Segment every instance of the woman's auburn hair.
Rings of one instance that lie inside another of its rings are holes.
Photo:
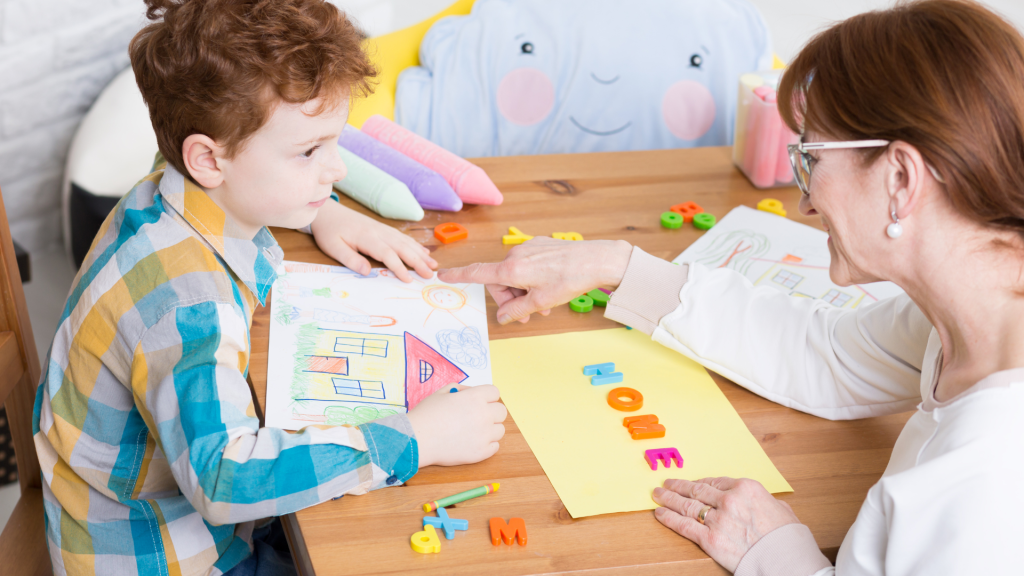
[[[128,49],[137,84],[147,105],[161,154],[188,179],[181,150],[185,139],[192,134],[204,134],[223,146],[229,159],[239,152],[247,140],[268,121],[277,103],[301,104],[320,98],[318,113],[373,91],[369,81],[378,73],[361,47],[362,35],[336,7],[323,0],[146,0],[148,24],[133,38]]]
[[[894,8],[856,15],[818,34],[804,47],[782,77],[779,88],[779,111],[785,123],[797,133],[813,132],[844,140],[877,139],[913,144],[942,177],[953,207],[974,221],[991,227],[1016,231],[1024,238],[1024,38],[1011,24],[976,2],[956,0],[922,0],[898,3]],[[878,158],[885,150],[877,148],[863,151],[868,162]]]

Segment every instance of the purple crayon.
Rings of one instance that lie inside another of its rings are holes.
[[[432,210],[455,211],[461,210],[463,203],[445,179],[440,175],[350,125],[346,125],[339,139],[338,144],[389,174],[406,185],[423,208]]]

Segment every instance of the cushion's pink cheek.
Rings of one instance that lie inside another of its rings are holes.
[[[555,92],[553,84],[545,73],[535,68],[524,67],[511,70],[499,83],[497,91],[497,104],[499,112],[509,121],[518,125],[526,126],[538,123],[548,115],[554,106],[555,98]]]
[[[665,123],[673,135],[684,140],[695,140],[704,135],[711,127],[715,119],[716,109],[714,98],[708,89],[698,82],[686,80],[677,82],[670,86],[663,97],[662,106],[662,112]]]

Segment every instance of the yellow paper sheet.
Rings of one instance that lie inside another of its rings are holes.
[[[772,493],[793,491],[702,366],[655,342],[638,330],[615,329],[491,341],[493,377],[504,401],[569,513],[575,518],[608,513],[655,509],[650,492],[667,478],[744,477],[758,480]],[[666,428],[665,438],[633,440],[622,423],[624,417],[654,413]],[[684,468],[650,470],[644,458],[644,450],[676,446],[684,460]],[[620,412],[607,404],[608,391],[621,386],[632,387],[644,396],[643,408],[635,412]],[[594,386],[582,372],[584,365],[612,362],[625,377],[621,384]]]

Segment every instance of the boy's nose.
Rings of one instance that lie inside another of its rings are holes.
[[[325,171],[325,176],[329,177],[329,181],[324,183],[333,183],[343,180],[347,175],[347,167],[336,149],[331,157]]]

